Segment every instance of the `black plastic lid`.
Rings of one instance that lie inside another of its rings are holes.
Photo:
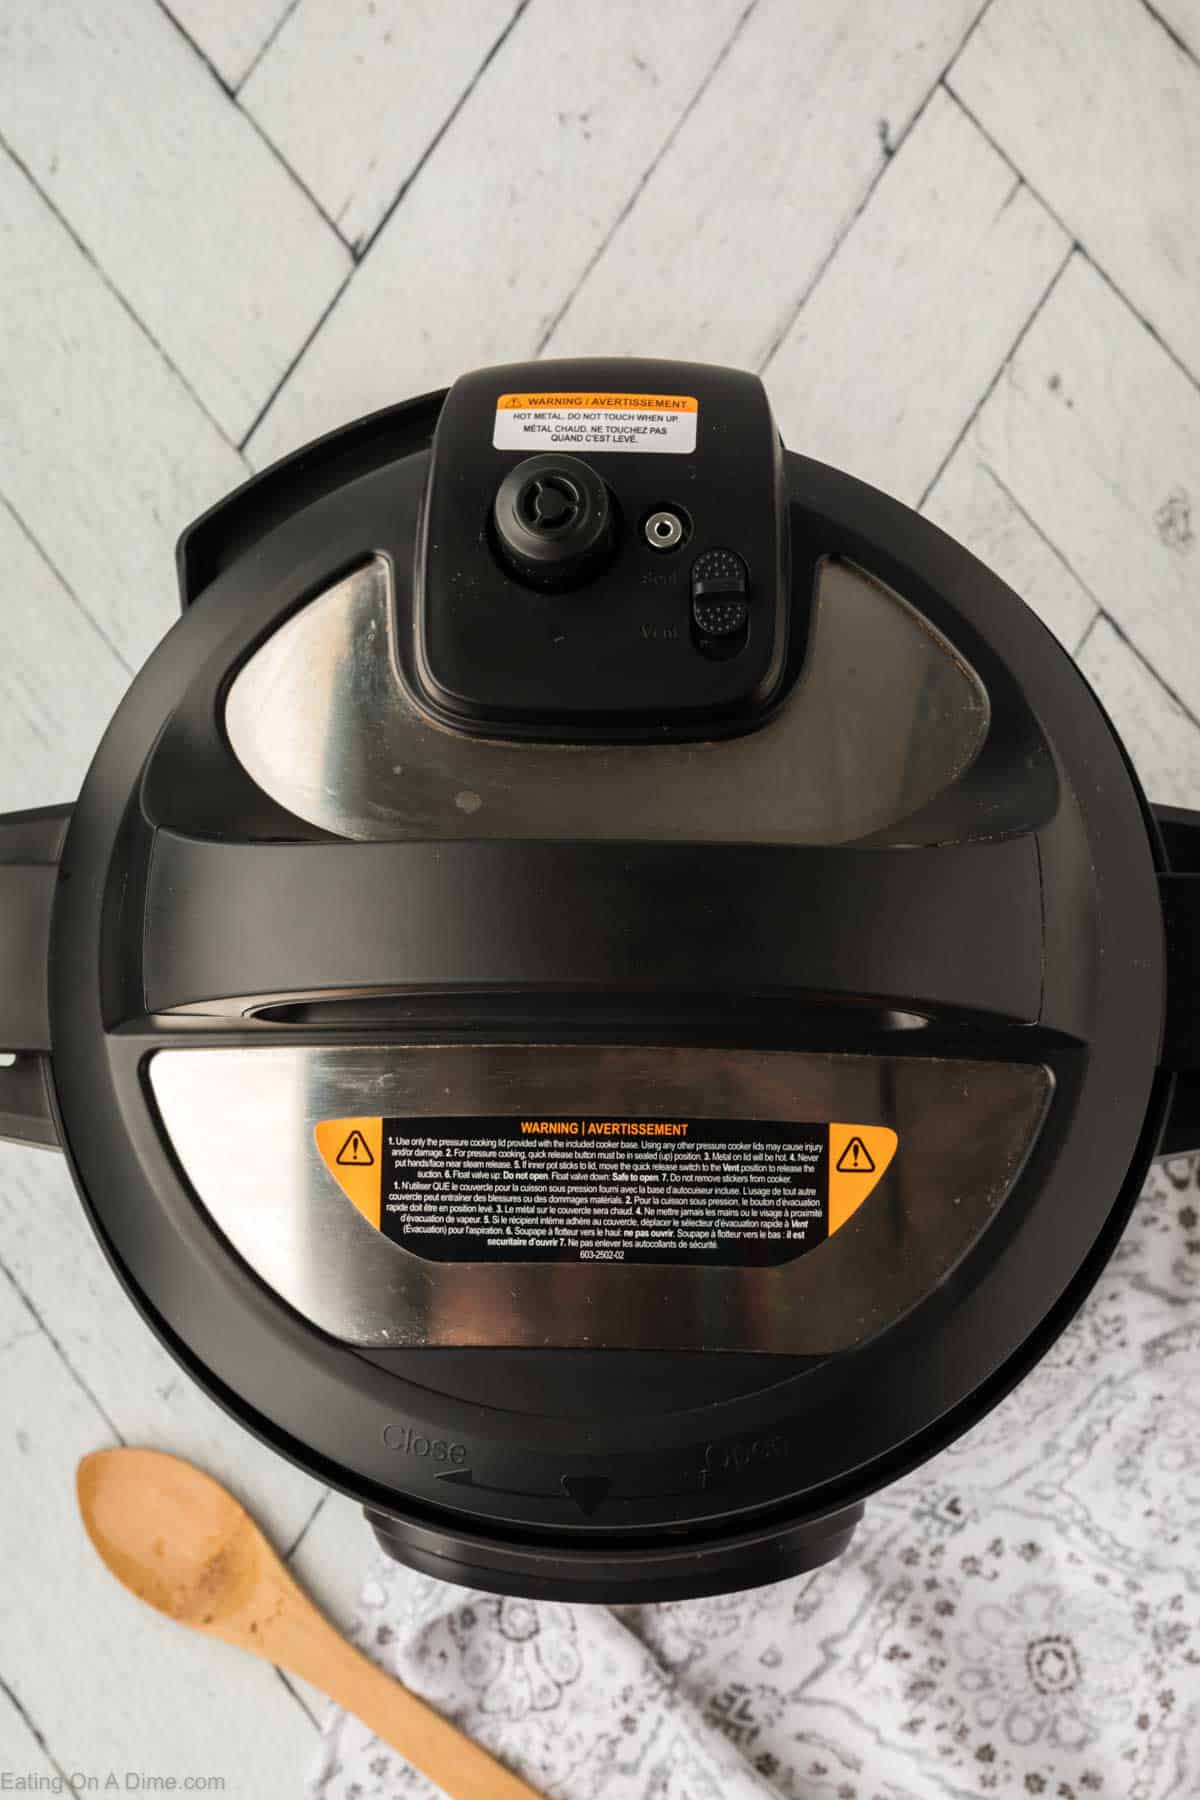
[[[1045,1351],[1109,1255],[1163,1130],[1184,1027],[1167,1040],[1162,842],[1118,739],[1078,670],[1023,603],[957,544],[887,496],[780,447],[754,378],[687,365],[611,362],[517,365],[470,376],[444,460],[430,462],[442,396],[377,413],[266,471],[191,529],[179,549],[186,611],[132,685],[88,773],[58,861],[49,954],[49,1090],[56,1129],[97,1232],[135,1302],[184,1367],[255,1433],[367,1506],[384,1542],[415,1565],[499,1590],[611,1601],[750,1586],[837,1553],[864,1497],[963,1431]],[[521,1123],[576,1120],[652,1176],[666,1124],[691,1154],[761,1172],[807,1156],[818,1226],[762,1226],[752,1248],[638,1239],[625,1263],[503,1249],[487,1260],[403,1237],[369,1172],[410,1139],[512,1142],[519,1162]],[[494,539],[496,496],[527,454],[581,458],[604,488],[608,511],[569,590],[522,582]],[[745,607],[722,652],[696,617],[699,600]],[[675,508],[681,542],[666,555],[645,534],[650,513]],[[745,519],[721,496],[758,470]]]

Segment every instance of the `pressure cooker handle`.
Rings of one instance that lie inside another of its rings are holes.
[[[47,997],[51,914],[61,852],[71,811],[67,805],[0,816],[0,1138],[55,1148],[57,1141],[50,1100],[49,1069],[50,1036]]]
[[[1175,1075],[1175,1089],[1160,1149],[1161,1155],[1175,1155],[1200,1149],[1200,811],[1155,805],[1154,810],[1170,868],[1159,876],[1167,954],[1167,997],[1162,1059],[1164,1067]]]
[[[1038,1019],[1042,989],[1041,895],[1033,837],[914,851],[895,847],[625,845],[616,857],[602,845],[503,841],[240,843],[194,838],[159,828],[138,932],[146,1011],[218,1013],[227,1000],[237,1015],[251,1006],[384,991],[551,993],[562,989],[566,969],[575,991],[626,993],[651,984],[661,992],[799,995],[1029,1025]]]

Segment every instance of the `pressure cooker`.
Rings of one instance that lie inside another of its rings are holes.
[[[1200,814],[1149,805],[1115,730],[1074,663],[1021,600],[958,544],[894,499],[783,446],[760,381],[741,371],[662,360],[586,359],[497,366],[333,432],[256,476],[184,532],[177,555],[182,615],[129,687],[74,804],[0,818],[0,1133],[64,1152],[92,1227],[133,1303],[182,1367],[251,1432],[360,1503],[386,1550],[419,1570],[502,1593],[609,1602],[701,1595],[765,1582],[827,1562],[847,1545],[867,1497],[954,1440],[1022,1378],[1062,1330],[1111,1254],[1154,1156],[1200,1147]]]

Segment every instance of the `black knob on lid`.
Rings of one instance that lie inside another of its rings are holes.
[[[530,457],[511,469],[498,489],[492,511],[498,548],[512,571],[529,585],[546,588],[570,587],[594,574],[609,554],[612,544],[612,508],[607,486],[588,464],[574,456],[549,454]]]

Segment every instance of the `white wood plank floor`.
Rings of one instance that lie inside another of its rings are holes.
[[[315,433],[485,361],[561,352],[641,351],[739,362],[763,370],[789,444],[857,472],[924,510],[1011,581],[1079,660],[1128,741],[1153,798],[1200,806],[1200,0],[659,0],[0,0],[0,809],[70,799],[124,684],[175,615],[171,548],[179,529],[230,485]],[[368,1540],[354,1509],[265,1452],[178,1375],[119,1294],[54,1157],[0,1146],[0,1770],[220,1775],[234,1800],[296,1795],[313,1748],[319,1697],[218,1646],[195,1642],[127,1601],[96,1568],[73,1513],[73,1467],[82,1451],[124,1439],[187,1453],[241,1492],[336,1618],[350,1614]]]

